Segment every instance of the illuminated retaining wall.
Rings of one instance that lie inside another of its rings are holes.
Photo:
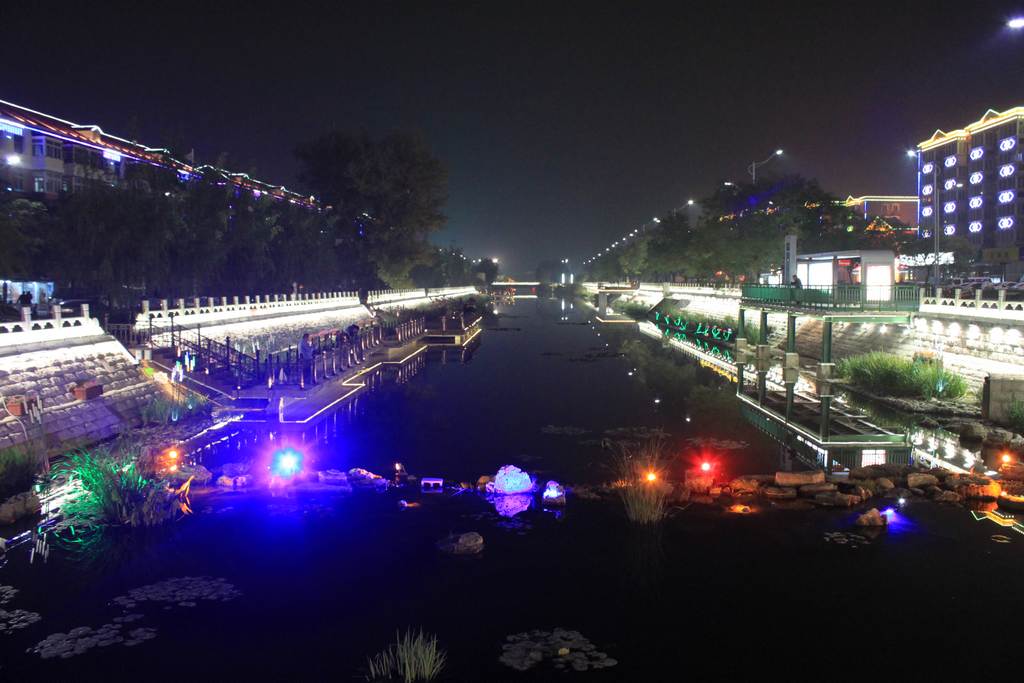
[[[0,347],[0,401],[16,395],[37,396],[42,410],[41,423],[28,417],[13,417],[0,407],[0,450],[24,442],[26,437],[40,440],[50,452],[59,451],[62,444],[89,444],[112,436],[137,423],[141,407],[153,399],[157,391],[155,383],[145,378],[135,360],[119,342],[101,332],[97,324],[91,328],[101,336],[72,334],[61,340],[36,339],[32,344],[8,344]],[[103,395],[87,401],[77,400],[73,393],[73,386],[87,380],[94,380],[103,385]]]

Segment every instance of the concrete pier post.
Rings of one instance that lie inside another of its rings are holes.
[[[60,321],[61,317],[61,308],[60,304],[51,304],[50,308],[51,310],[51,317],[56,321]]]
[[[178,298],[176,301],[176,308],[180,310],[185,308],[185,299],[183,298]]]
[[[830,406],[832,394],[832,384],[831,384],[833,365],[831,356],[832,350],[832,321],[826,319],[823,324],[822,341],[822,361],[819,366],[819,374],[818,378],[821,415],[819,434],[822,439],[827,439],[830,432]]]
[[[165,313],[168,311],[169,307],[169,303],[167,299],[161,299],[159,303],[161,311]]]
[[[235,296],[232,296],[232,303],[235,307],[239,305],[239,298],[236,294]]]
[[[141,310],[143,314],[148,314],[150,309],[150,303],[148,298],[141,301]]]
[[[737,332],[736,334],[737,338],[745,339],[746,335],[745,326],[745,310],[741,305],[738,310]]]

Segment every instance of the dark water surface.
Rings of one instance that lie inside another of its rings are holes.
[[[889,679],[893,674],[967,679],[1018,675],[1024,535],[967,509],[913,501],[895,513],[890,529],[862,543],[825,534],[851,531],[855,510],[760,510],[740,517],[708,505],[676,509],[657,532],[630,528],[617,504],[575,499],[558,514],[534,505],[511,518],[498,515],[490,502],[474,493],[424,495],[408,490],[340,495],[313,486],[287,491],[196,495],[196,514],[166,529],[147,532],[111,531],[71,552],[53,547],[48,561],[30,563],[25,548],[10,553],[0,581],[21,591],[1,609],[38,611],[42,621],[0,638],[0,680],[256,680],[295,681],[360,680],[365,657],[385,647],[397,630],[412,626],[437,634],[449,656],[444,681],[608,681]],[[722,477],[777,468],[778,451],[741,419],[725,379],[623,326],[590,326],[588,313],[557,301],[525,300],[503,305],[472,354],[431,352],[401,371],[386,369],[359,401],[306,434],[252,431],[205,455],[209,462],[264,458],[285,442],[304,452],[309,467],[364,467],[387,475],[397,460],[415,474],[471,481],[507,462],[568,483],[606,480],[609,456],[599,441],[639,428],[665,430],[674,453],[673,475],[703,459],[713,460]],[[229,602],[198,600],[196,606],[142,602],[127,611],[144,615],[124,629],[155,628],[157,637],[129,648],[119,643],[64,660],[43,660],[24,651],[52,633],[108,623],[125,612],[110,601],[132,589],[182,575],[224,578],[242,594]],[[545,662],[523,674],[498,662],[507,635],[557,626],[577,630],[619,663],[599,671],[559,672]],[[469,558],[443,557],[434,544],[448,533],[476,530],[486,538],[483,554]],[[422,504],[401,510],[399,498]]]

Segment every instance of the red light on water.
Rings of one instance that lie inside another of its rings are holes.
[[[711,470],[712,466],[710,462],[705,461],[701,463],[700,468],[702,471],[707,472]]]

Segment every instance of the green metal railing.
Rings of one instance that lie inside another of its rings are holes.
[[[846,285],[797,287],[772,285],[742,285],[741,297],[744,302],[798,308],[876,311],[918,311],[920,298],[918,285],[903,285],[895,284],[890,286]]]

